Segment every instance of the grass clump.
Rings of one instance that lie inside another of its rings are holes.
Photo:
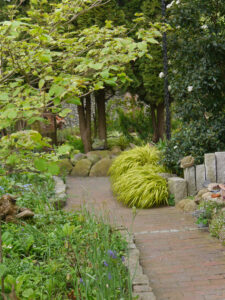
[[[137,147],[131,150],[125,152],[115,159],[109,171],[111,178],[113,191],[117,196],[118,200],[130,207],[147,208],[168,204],[168,196],[167,183],[165,179],[157,174],[165,172],[165,168],[159,164],[160,153],[157,148],[146,145],[142,147]]]
[[[114,161],[109,171],[109,176],[110,174],[112,181],[117,180],[117,178],[125,173],[129,170],[136,167],[143,166],[147,164],[150,165],[148,169],[155,169],[152,171],[154,171],[163,172],[164,168],[158,164],[160,152],[154,147],[149,147],[148,145],[141,147],[135,147],[134,149],[127,151],[124,152],[119,156]]]
[[[119,180],[116,180],[112,185],[113,193],[117,194],[118,200],[130,207],[146,208],[153,207],[165,204],[168,204],[168,193],[166,180],[160,176],[150,170],[149,165],[141,167],[135,167],[127,171],[127,172],[120,176]],[[154,165],[154,170],[156,167]]]

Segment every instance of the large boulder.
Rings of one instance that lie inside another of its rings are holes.
[[[91,170],[89,176],[94,177],[103,177],[108,175],[108,172],[111,165],[113,161],[111,158],[103,158],[94,165]]]
[[[79,161],[78,161],[73,169],[72,168],[71,176],[83,177],[87,177],[89,174],[90,168],[91,170],[92,162],[88,159],[83,159]]]
[[[96,164],[101,158],[100,156],[94,153],[91,153],[87,156],[88,158],[92,163],[92,164]]]
[[[71,171],[73,167],[71,161],[69,159],[65,158],[66,159],[62,159],[59,161],[60,175],[67,176],[69,174],[70,174]]]

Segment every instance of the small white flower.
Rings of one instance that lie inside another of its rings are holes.
[[[207,29],[209,27],[206,25],[207,24],[201,26],[202,29]]]
[[[174,74],[177,74],[179,72],[176,70],[172,70],[173,75]]]
[[[173,1],[165,7],[168,9],[171,8],[173,5],[175,1]]]
[[[179,25],[175,27],[178,29],[180,29],[182,27]]]
[[[193,88],[193,86],[188,86],[187,90],[189,91],[187,92],[192,92]]]
[[[169,85],[168,88],[169,91],[171,91],[171,85]]]
[[[175,145],[174,148],[175,149],[179,146]]]
[[[168,60],[168,65],[171,65],[171,60]]]
[[[176,3],[177,5],[180,4],[180,0],[177,0]]]
[[[164,72],[160,72],[159,77],[162,78],[164,77]]]

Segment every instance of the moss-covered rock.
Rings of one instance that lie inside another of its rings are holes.
[[[89,176],[94,177],[103,177],[108,175],[108,172],[111,165],[113,161],[111,158],[103,158],[94,165],[91,170]]]
[[[100,157],[101,158],[105,158],[111,155],[111,152],[108,150],[97,150],[95,151],[91,151],[87,153],[87,157],[89,158],[89,156],[94,154]]]
[[[122,151],[120,147],[118,146],[113,146],[111,150],[111,154],[114,155],[119,155]]]
[[[78,161],[73,169],[72,168],[71,176],[84,177],[88,176],[89,174],[90,168],[91,170],[92,162],[88,159],[83,159],[79,161]]]
[[[65,158],[66,159],[62,159],[59,161],[60,175],[67,176],[69,174],[70,174],[71,171],[73,167],[71,161],[69,159]]]
[[[75,154],[71,160],[74,166],[78,161],[79,161],[83,159],[86,159],[87,158],[85,154],[83,153],[78,153],[76,154]]]
[[[88,158],[92,163],[92,164],[96,164],[101,158],[100,156],[94,153],[92,153],[87,156]]]

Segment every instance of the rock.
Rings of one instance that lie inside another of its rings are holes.
[[[74,155],[74,156],[71,160],[74,165],[77,163],[75,162],[82,160],[80,159],[84,159],[88,157],[83,153],[78,153]]]
[[[211,182],[216,182],[216,163],[215,154],[213,153],[207,153],[209,154],[205,154],[204,158],[205,162],[206,178],[206,180],[209,180]]]
[[[181,168],[188,168],[194,165],[194,161],[195,161],[193,157],[191,156],[188,156],[184,157],[182,160],[181,158],[180,164]]]
[[[96,139],[92,145],[93,150],[103,150],[105,147],[105,140]]]
[[[71,160],[64,158],[66,159],[61,159],[59,162],[60,171],[60,175],[68,176],[66,175],[70,174],[71,171],[73,167],[71,162],[69,161]]]
[[[143,300],[156,300],[156,298],[153,292],[143,292],[139,293],[133,293],[133,295],[134,299]]]
[[[209,190],[207,191],[219,191],[220,189],[219,184],[217,183],[211,183],[209,184],[207,189]]]
[[[119,155],[122,151],[120,147],[118,146],[113,146],[111,150],[111,154],[114,155]]]
[[[195,171],[195,166],[191,167],[189,167],[184,169],[184,178],[187,182],[188,195],[191,196],[195,195],[196,191]]]
[[[132,150],[133,149],[137,147],[135,144],[131,143],[130,142],[129,146]]]
[[[66,204],[67,195],[65,194],[61,194],[60,196],[50,199],[50,202],[52,206],[56,209],[58,209],[58,210],[63,208]]]
[[[93,163],[91,164],[96,164],[101,158],[99,155],[93,153],[91,154],[90,154],[86,157]]]
[[[195,210],[197,206],[193,200],[189,199],[185,199],[181,200],[181,201],[177,203],[176,207],[179,209],[180,209],[186,212],[191,212]]]
[[[104,158],[111,155],[111,152],[108,150],[103,150],[99,151],[101,150],[97,150],[95,151],[91,151],[87,153],[87,159],[89,156],[90,155],[94,154],[99,156],[100,158]]]
[[[203,185],[205,181],[205,165],[203,164],[201,165],[196,165],[196,187],[197,191],[201,190],[203,187]]]
[[[81,159],[83,160],[79,160],[76,164],[74,168],[72,169],[71,176],[83,177],[87,177],[89,174],[90,168],[91,170],[92,162],[88,159]]]
[[[204,194],[203,193],[202,198],[204,201],[213,200],[211,197],[212,193],[210,192],[208,192]]]
[[[191,202],[187,203],[184,207],[184,212],[191,212],[195,211],[197,207],[196,203],[192,200]]]
[[[185,198],[186,196],[187,198],[187,183],[183,178],[177,177],[172,177],[168,179],[168,186],[170,194],[173,194],[176,203]]]
[[[164,173],[158,173],[158,175],[167,180],[170,178],[174,177],[178,177],[177,176],[176,174]]]
[[[94,165],[91,169],[90,174],[89,176],[94,177],[103,177],[108,175],[108,172],[111,165],[113,161],[112,159],[108,158],[103,158]]]
[[[28,209],[25,210],[16,215],[15,217],[19,219],[23,218],[27,218],[35,216],[34,215],[34,213]]]
[[[188,199],[184,199],[180,201],[176,204],[176,208],[183,210],[186,204],[191,202],[193,200],[186,198]]]
[[[196,197],[201,198],[203,194],[207,193],[208,191],[208,189],[206,188],[202,189],[201,189],[196,196]]]
[[[206,188],[202,189],[201,189],[195,197],[195,200],[194,198],[195,203],[199,204],[202,200],[202,195],[208,192],[208,189]]]
[[[217,152],[215,153],[216,159],[216,166],[217,168],[216,167],[217,173],[217,181],[221,183],[225,183],[225,152]]]

